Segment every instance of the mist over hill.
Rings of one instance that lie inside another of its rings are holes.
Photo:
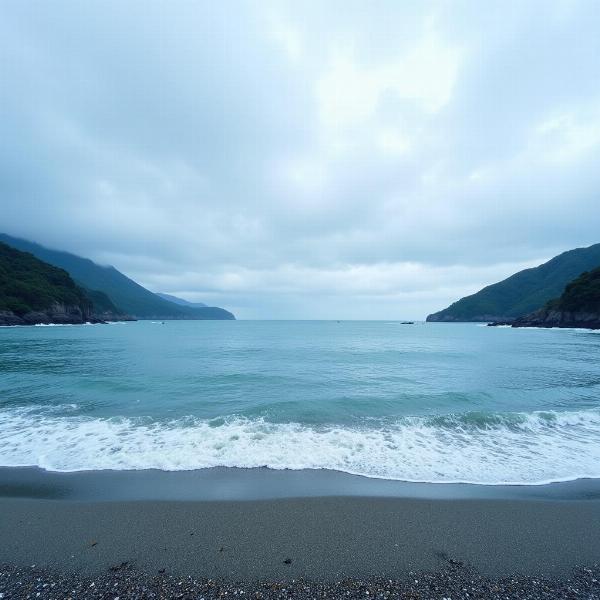
[[[204,303],[200,302],[191,302],[173,295],[164,293],[157,292],[156,295],[165,300],[172,302],[181,306],[186,306],[200,308],[208,306]]]
[[[0,240],[12,247],[31,254],[48,263],[65,270],[76,282],[89,289],[103,292],[111,302],[127,313],[141,319],[188,319],[211,320],[231,320],[236,318],[227,310],[217,307],[201,307],[182,305],[169,301],[146,289],[111,266],[101,266],[88,259],[66,252],[50,249],[33,242],[13,237],[6,234],[0,234]]]

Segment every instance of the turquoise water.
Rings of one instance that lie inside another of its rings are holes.
[[[287,468],[328,468],[367,476],[411,481],[497,483],[533,483],[600,476],[600,334],[579,330],[531,330],[485,327],[473,324],[401,324],[397,322],[268,322],[170,321],[165,324],[146,322],[90,326],[0,328],[0,466],[36,465],[49,470],[128,469],[154,468],[176,470],[223,466]]]

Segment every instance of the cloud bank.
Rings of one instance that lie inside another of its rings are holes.
[[[241,318],[420,318],[459,297],[564,250],[600,241],[600,14],[594,2],[561,0],[541,2],[266,2],[55,2],[6,0],[0,7],[0,230],[112,264],[147,287],[230,308]]]

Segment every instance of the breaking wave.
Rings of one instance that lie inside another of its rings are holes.
[[[147,418],[94,418],[75,415],[72,406],[51,408],[33,407],[0,409],[0,464],[4,466],[35,466],[54,471],[156,469],[172,471],[199,469],[220,466],[249,468],[265,466],[274,469],[330,469],[374,478],[439,483],[461,482],[483,484],[538,484],[582,478],[600,478],[600,411],[509,413],[470,413],[429,417],[407,417],[392,423],[366,419],[361,426],[311,426],[298,423],[273,423],[265,420],[240,417],[206,420],[190,417],[169,421],[158,421]]]

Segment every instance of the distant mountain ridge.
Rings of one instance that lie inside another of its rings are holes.
[[[181,306],[186,306],[198,308],[206,307],[207,305],[205,303],[197,302],[190,302],[184,299],[169,294],[157,292],[156,295],[167,301],[172,302]]]
[[[212,320],[235,320],[233,313],[218,307],[195,307],[178,305],[162,298],[138,284],[111,266],[101,266],[88,259],[69,253],[50,249],[29,241],[13,237],[6,234],[0,234],[0,240],[12,247],[32,254],[41,260],[65,270],[79,284],[92,290],[97,290],[104,293],[108,299],[122,310],[140,319],[189,319]]]
[[[600,243],[584,248],[579,248],[562,253],[542,265],[521,271],[500,282],[488,286],[476,293],[459,300],[444,310],[428,315],[427,322],[452,322],[471,321],[476,322],[499,321],[510,321],[539,309],[551,300],[559,297],[567,284],[583,273],[600,266]]]

